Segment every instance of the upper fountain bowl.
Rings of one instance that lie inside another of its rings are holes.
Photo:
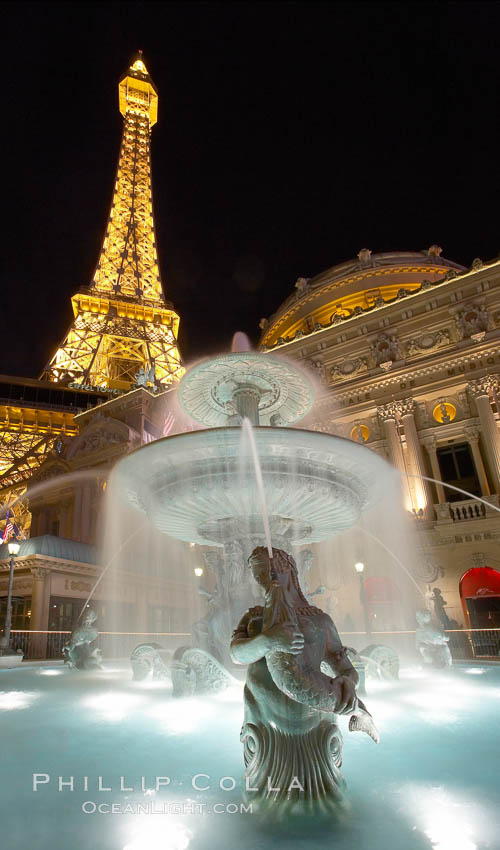
[[[192,418],[210,428],[228,425],[240,424],[242,417],[247,416],[253,424],[268,425],[289,425],[304,417],[313,405],[314,397],[312,382],[303,370],[290,361],[275,355],[265,355],[247,350],[242,350],[201,361],[185,374],[179,386],[179,399],[182,406]]]

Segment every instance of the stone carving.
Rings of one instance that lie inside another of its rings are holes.
[[[324,364],[320,360],[316,360],[311,362],[311,364],[318,379],[321,383],[325,383],[326,372]]]
[[[69,472],[69,466],[61,462],[54,462],[50,459],[41,464],[41,466],[33,474],[30,479],[32,483],[36,481],[37,483],[65,475]]]
[[[297,290],[299,294],[306,288],[308,284],[308,280],[304,277],[299,277],[295,283],[295,287]]]
[[[372,264],[371,258],[372,252],[370,249],[365,248],[360,250],[357,256],[361,267],[368,266]]]
[[[391,648],[384,645],[371,644],[359,652],[360,659],[364,662],[365,668],[365,676],[368,678],[373,678],[385,680],[397,680],[399,677],[399,671],[400,663],[398,654]]]
[[[413,414],[415,405],[414,399],[410,397],[410,398],[399,400],[394,400],[386,404],[377,407],[378,416],[383,420],[390,419],[400,420],[402,416],[406,415]]]
[[[162,647],[156,643],[145,643],[137,646],[133,651],[130,658],[133,672],[133,680],[140,681],[145,679],[149,676],[154,680],[164,680],[171,677],[168,668],[161,655]]]
[[[76,626],[69,641],[63,647],[62,652],[65,663],[71,668],[82,669],[93,669],[98,668],[102,669],[102,657],[101,652],[95,645],[99,634],[97,630],[93,625],[97,618],[97,614],[91,608],[87,608],[82,624]]]
[[[371,347],[371,355],[375,365],[379,366],[384,363],[397,361],[399,358],[399,345],[397,339],[394,335],[389,335],[385,333],[381,333]]]
[[[259,328],[263,331],[267,330],[269,326],[269,320],[264,317],[260,319],[259,324]]]
[[[488,330],[488,320],[489,316],[486,307],[482,304],[475,303],[468,306],[455,314],[455,321],[459,332],[462,338],[470,338],[474,335]]]
[[[232,585],[239,587],[245,581],[245,568],[243,547],[240,541],[234,540],[226,544],[225,550],[226,560],[230,568],[225,570],[230,587]],[[213,556],[211,561],[212,565],[214,561]]]
[[[449,424],[452,420],[452,416],[450,412],[449,413],[450,408],[446,404],[444,400],[440,400],[439,402],[440,420],[441,424]],[[433,417],[439,421],[439,416],[436,412]],[[452,413],[453,411],[452,407],[451,409]]]
[[[150,366],[145,368],[141,367],[138,372],[134,376],[136,382],[135,387],[142,387],[146,388],[149,385],[155,386],[156,379],[155,370],[155,365],[154,363]]]
[[[434,333],[426,333],[417,338],[409,340],[406,344],[407,355],[411,357],[419,355],[423,353],[431,352],[441,347],[450,343],[450,333],[446,330],[439,330]]]
[[[366,357],[362,357],[352,360],[345,360],[331,368],[330,372],[330,376],[333,381],[345,380],[346,379],[368,370],[368,360]]]
[[[314,552],[310,549],[304,549],[299,552],[297,563],[298,576],[300,584],[304,586],[307,590],[308,585],[309,573],[313,564],[314,558]]]
[[[430,247],[427,251],[428,256],[430,257],[439,258],[442,253],[443,248],[438,245],[434,244],[430,246]]]
[[[481,553],[473,553],[471,557],[471,566],[474,568],[482,568],[486,566],[487,560],[485,554],[480,552]]]
[[[244,747],[245,775],[250,787],[259,789],[251,796],[262,803],[279,801],[283,807],[299,811],[332,810],[343,797],[344,781],[340,772],[342,737],[336,723],[336,712],[350,714],[349,731],[366,731],[376,742],[379,738],[372,718],[356,694],[357,675],[330,617],[307,601],[300,587],[295,560],[283,550],[273,549],[272,562],[265,547],[256,547],[248,561],[255,580],[265,592],[265,605],[250,608],[240,621],[233,635],[231,650],[234,661],[249,665],[244,695],[245,715],[241,736]],[[321,664],[327,665],[332,676],[321,671]]]
[[[414,568],[412,571],[417,579],[427,584],[435,581],[441,573],[442,569],[431,556],[422,555],[422,556],[416,559]]]
[[[426,609],[422,609],[416,612],[417,627],[415,637],[417,650],[420,654],[425,664],[431,665],[441,669],[451,667],[452,661],[451,653],[448,644],[449,638],[445,635],[441,629],[432,624],[431,619],[431,613]]]
[[[231,664],[228,646],[235,619],[241,615],[255,597],[248,572],[245,568],[245,556],[242,540],[233,539],[222,549],[209,549],[204,552],[205,563],[215,576],[215,588],[210,591],[203,587],[199,587],[199,593],[204,597],[207,604],[207,611],[204,617],[193,624],[192,629],[194,643],[228,668]]]
[[[441,590],[437,587],[432,588],[432,595],[431,600],[433,604],[435,617],[444,629],[454,629],[459,627],[456,621],[449,618],[446,612],[445,608],[447,604],[445,599],[442,598]]]
[[[87,429],[83,430],[80,436],[76,437],[70,446],[67,455],[69,461],[79,455],[90,454],[108,448],[109,446],[121,444],[127,445],[131,438],[131,429],[124,424],[116,420],[95,417]]]
[[[488,375],[468,383],[467,388],[473,397],[477,397],[486,395],[488,396],[498,388],[498,379],[496,376]]]
[[[174,655],[172,666],[173,697],[184,697],[197,694],[218,693],[234,683],[234,679],[221,663],[209,653],[201,649],[183,646],[177,649]]]
[[[472,261],[471,268],[474,271],[482,269],[484,264],[483,262],[480,258],[476,258]]]

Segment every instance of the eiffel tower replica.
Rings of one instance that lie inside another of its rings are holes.
[[[88,289],[81,288],[72,298],[74,319],[64,340],[42,373],[40,379],[89,390],[129,391],[137,384],[163,390],[181,378],[184,371],[177,341],[179,317],[171,305],[164,299],[157,255],[152,200],[150,144],[151,129],[157,121],[158,95],[141,54],[119,81],[119,109],[125,120],[112,202],[105,235],[95,273]]]

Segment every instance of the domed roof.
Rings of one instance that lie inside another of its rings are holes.
[[[427,286],[466,270],[463,266],[441,257],[441,247],[434,245],[427,250],[419,252],[397,252],[374,254],[368,249],[362,249],[355,259],[334,266],[309,279],[299,278],[295,285],[296,291],[283,303],[269,320],[262,320],[261,325],[263,332],[260,344],[267,349],[280,343],[338,323],[344,319],[384,305]]]
[[[43,535],[20,541],[19,558],[37,555],[43,555],[47,557],[68,560],[88,564],[97,564],[97,546],[51,535]],[[0,561],[9,559],[8,544],[0,544]]]

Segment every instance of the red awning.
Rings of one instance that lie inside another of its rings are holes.
[[[469,569],[463,576],[460,582],[460,594],[462,599],[490,596],[500,596],[500,572],[490,567],[482,567]]]

